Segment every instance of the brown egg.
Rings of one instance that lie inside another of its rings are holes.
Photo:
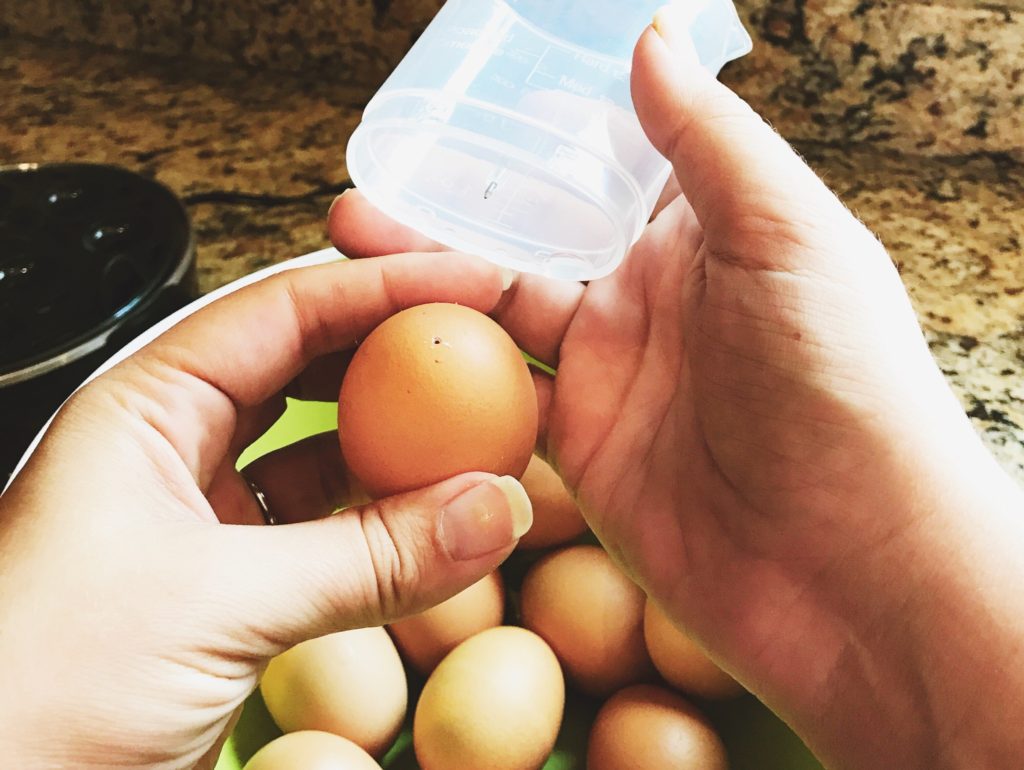
[[[408,691],[404,669],[394,643],[383,628],[367,628],[332,634],[302,643],[271,660],[261,680],[261,690],[269,712],[283,732],[313,730],[329,732],[349,739],[374,756],[382,756],[392,744],[400,729],[406,714]]]
[[[438,665],[424,687],[414,717],[414,748],[421,770],[539,770],[552,751],[562,721],[565,693],[562,673],[555,655],[543,640],[525,629],[505,626],[484,631],[459,645]]]
[[[677,628],[652,600],[647,600],[644,618],[644,635],[650,657],[659,673],[671,685],[692,694],[711,699],[723,699],[737,696],[745,690],[729,675],[720,669],[687,634]]]
[[[621,691],[608,700],[600,710],[590,733],[587,756],[587,770],[726,770],[728,766],[725,750],[720,739],[700,713],[680,696],[665,689],[649,685],[637,685]]]
[[[545,556],[531,569],[523,582],[521,606],[523,625],[537,633],[551,645],[570,678],[587,694],[606,695],[624,686],[653,677],[654,672],[643,640],[643,611],[645,599],[643,592],[620,571],[601,548],[593,546],[576,546]]]
[[[265,745],[244,765],[244,770],[381,770],[380,765],[361,748],[349,740],[329,733],[314,731],[302,731],[284,735]]]
[[[424,612],[391,625],[390,630],[399,649],[407,661],[423,674],[428,675],[444,657],[461,642],[484,630],[501,625],[504,613],[504,587],[499,572],[494,572],[448,600]]]
[[[515,343],[496,322],[475,310],[451,304],[431,304],[404,310],[385,321],[360,345],[343,380],[339,398],[339,440],[346,463],[372,496],[381,497],[424,487],[467,471],[482,471],[520,477],[528,465],[536,439],[538,415],[536,395],[529,369]]]
[[[533,505],[534,518],[532,527],[519,541],[519,548],[530,549],[545,548],[566,543],[587,530],[587,525],[577,505],[556,472],[542,459],[535,455],[531,459],[526,471],[522,478],[522,483]]]

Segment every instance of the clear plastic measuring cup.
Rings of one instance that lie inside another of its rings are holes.
[[[590,280],[612,273],[641,233],[671,169],[645,137],[633,108],[629,78],[633,47],[663,0],[449,0],[368,106],[348,145],[347,162],[352,180],[373,204],[397,220],[448,246],[480,255],[505,267],[572,280]],[[702,64],[715,74],[729,61],[750,52],[751,42],[730,0],[676,0],[691,5],[692,33]]]

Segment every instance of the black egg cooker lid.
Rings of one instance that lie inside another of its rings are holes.
[[[113,331],[142,310],[166,286],[181,282],[192,260],[194,247],[188,215],[179,199],[165,186],[118,167],[88,164],[29,164],[0,168],[0,387],[27,380],[100,349]]]

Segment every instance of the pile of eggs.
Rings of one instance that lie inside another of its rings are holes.
[[[260,682],[263,700],[283,735],[255,753],[244,770],[373,770],[393,745],[409,715],[409,676],[424,682],[412,714],[413,748],[421,770],[540,770],[552,753],[564,718],[568,687],[601,704],[588,736],[587,770],[715,770],[728,766],[722,742],[686,696],[724,700],[743,691],[621,571],[589,533],[582,515],[556,473],[532,451],[538,425],[532,377],[516,346],[497,324],[477,312],[452,305],[427,305],[402,312],[385,322],[359,348],[344,379],[339,406],[339,430],[344,458],[369,492],[378,496],[421,487],[464,471],[477,470],[520,476],[534,507],[534,527],[521,538],[511,567],[493,573],[438,606],[386,627],[343,631],[299,644],[271,661]]]

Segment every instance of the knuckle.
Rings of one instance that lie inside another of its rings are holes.
[[[395,525],[380,505],[370,503],[359,510],[359,521],[364,540],[371,574],[367,582],[368,602],[379,614],[378,620],[386,621],[399,615],[408,602],[411,589],[415,586],[420,571],[415,554],[410,552],[404,547]]]

